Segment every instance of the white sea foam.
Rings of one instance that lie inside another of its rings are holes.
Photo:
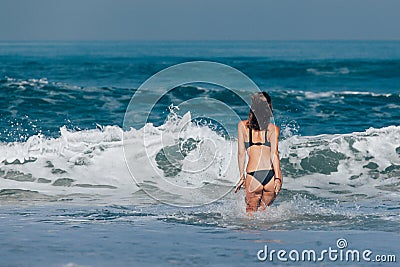
[[[48,195],[89,194],[112,195],[126,198],[139,189],[135,182],[149,182],[158,187],[158,179],[165,179],[182,187],[187,186],[197,186],[219,179],[225,184],[233,185],[236,180],[236,168],[230,167],[233,152],[226,154],[231,150],[232,142],[227,141],[207,127],[201,127],[194,125],[185,128],[184,132],[177,132],[182,129],[181,124],[186,124],[185,120],[190,120],[190,113],[178,120],[172,119],[159,127],[148,124],[140,130],[132,129],[124,133],[124,141],[126,146],[132,146],[131,153],[124,154],[122,137],[123,131],[117,126],[107,126],[92,130],[72,131],[63,126],[60,130],[61,136],[57,138],[48,138],[42,135],[31,136],[26,142],[0,143],[0,189],[19,189],[33,191]],[[168,168],[169,161],[157,161],[157,156],[169,147],[189,139],[199,142],[196,148],[188,151],[188,156],[178,162],[180,170],[174,175],[165,174],[160,165],[164,165]],[[135,179],[130,174],[125,162],[125,155],[127,160],[134,162],[134,168],[130,170]],[[163,188],[164,192],[172,194],[177,192],[167,192],[167,188]],[[191,172],[194,168],[201,171]],[[144,133],[148,134],[144,141]],[[142,179],[137,179],[139,174]]]
[[[159,187],[158,179],[163,179],[182,187],[197,187],[205,183],[215,183],[230,189],[236,182],[238,178],[236,154],[237,145],[235,140],[226,140],[207,127],[192,126],[183,128],[180,126],[190,120],[190,113],[181,118],[171,118],[164,125],[157,127],[150,124],[140,129],[134,129],[124,132],[119,126],[107,126],[92,130],[72,131],[63,126],[60,130],[61,136],[57,138],[51,138],[41,135],[32,136],[26,142],[0,143],[0,189],[17,189],[33,191],[52,196],[76,194],[87,194],[120,198],[129,198],[140,189],[134,182],[144,182],[164,194],[169,194],[173,197],[180,193]],[[288,136],[280,142],[280,153],[285,179],[284,188],[294,191],[308,191],[315,195],[335,199],[389,197],[393,194],[398,198],[400,172],[399,167],[400,126],[391,126],[378,129],[371,128],[364,132],[348,134],[309,136]],[[180,149],[190,138],[200,144],[189,150],[186,157],[176,159],[179,164],[176,173],[167,173],[175,164],[161,160],[163,151],[175,146]],[[134,147],[126,159],[133,162],[134,168],[131,172],[146,178],[133,180],[126,166],[122,136],[124,134],[126,145]],[[142,136],[145,132],[149,134],[145,144]],[[180,196],[189,199],[197,196]],[[202,171],[189,172],[194,169]]]
[[[345,75],[350,73],[350,71],[347,67],[343,67],[341,68],[336,69],[329,71],[325,70],[321,70],[314,68],[308,68],[306,71],[313,74],[318,76],[325,75],[339,75],[337,74]]]
[[[358,95],[370,96],[377,97],[382,97],[380,96],[389,97],[393,95],[389,93],[378,93],[363,91],[333,91],[321,92],[301,91],[292,91],[292,93],[296,94],[303,93],[306,98],[311,99],[328,98],[339,97],[343,97],[351,95],[357,96]]]
[[[295,171],[285,179],[285,187],[292,190],[307,191],[319,196],[335,199],[344,199],[351,200],[355,198],[370,198],[389,199],[393,197],[398,198],[400,175],[400,159],[399,155],[400,139],[400,126],[390,126],[379,129],[371,128],[363,132],[358,132],[350,134],[326,135],[307,137],[296,136],[281,143],[281,157],[288,161],[287,169],[291,166]]]
[[[14,79],[16,78],[5,77],[5,78],[7,82],[7,86],[15,86],[19,88],[20,89],[25,89],[27,86],[32,87],[41,88],[49,83],[47,79],[48,78],[44,78],[36,79],[35,78],[24,80]]]

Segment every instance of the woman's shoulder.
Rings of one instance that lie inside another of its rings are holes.
[[[277,132],[279,135],[280,130],[279,126],[276,125],[272,123],[269,123],[268,127],[268,131]]]
[[[243,120],[238,123],[238,127],[242,127],[245,128],[247,127],[248,120]]]

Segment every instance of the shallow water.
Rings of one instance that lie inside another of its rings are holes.
[[[310,265],[309,259],[285,262],[277,260],[276,255],[265,261],[260,261],[256,254],[267,245],[269,250],[299,250],[314,250],[318,255],[315,261],[323,265],[352,265],[395,266],[393,262],[382,263],[351,260],[347,262],[339,258],[339,252],[336,260],[331,260],[326,256],[323,261],[318,261],[321,251],[330,248],[345,252],[349,249],[363,251],[367,249],[373,251],[371,259],[377,255],[397,255],[399,232],[393,233],[368,230],[344,230],[340,231],[332,229],[320,230],[316,228],[312,230],[285,229],[284,222],[274,221],[272,228],[265,223],[261,224],[259,218],[245,218],[235,219],[237,226],[231,220],[224,226],[218,225],[222,215],[208,213],[192,212],[185,210],[178,211],[163,207],[84,206],[56,204],[56,205],[21,207],[2,207],[0,213],[3,223],[0,230],[1,240],[1,260],[4,264],[46,266],[109,266],[113,264],[128,266],[132,265],[151,266],[177,266],[231,265],[233,261],[235,266],[270,264],[285,266],[291,262],[302,265]],[[340,238],[344,238],[348,244],[347,248],[338,249],[336,242]],[[378,244],[377,240],[386,240]],[[160,214],[161,209],[165,214]]]

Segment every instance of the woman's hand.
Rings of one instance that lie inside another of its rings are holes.
[[[235,192],[235,193],[239,191],[242,186],[245,182],[245,180],[244,175],[242,175],[240,180],[237,185],[234,192]]]
[[[280,178],[274,178],[274,189],[275,195],[278,195],[281,189],[282,183],[282,179]]]

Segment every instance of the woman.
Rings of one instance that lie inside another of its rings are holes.
[[[260,92],[251,96],[252,103],[248,118],[248,120],[241,121],[238,125],[238,161],[240,176],[240,180],[235,189],[235,194],[244,184],[246,191],[246,212],[253,212],[259,209],[263,210],[272,203],[280,191],[282,184],[282,175],[280,167],[278,148],[279,127],[270,122],[272,115],[272,105],[270,96],[265,92]],[[248,161],[245,174],[244,171],[247,151]]]

